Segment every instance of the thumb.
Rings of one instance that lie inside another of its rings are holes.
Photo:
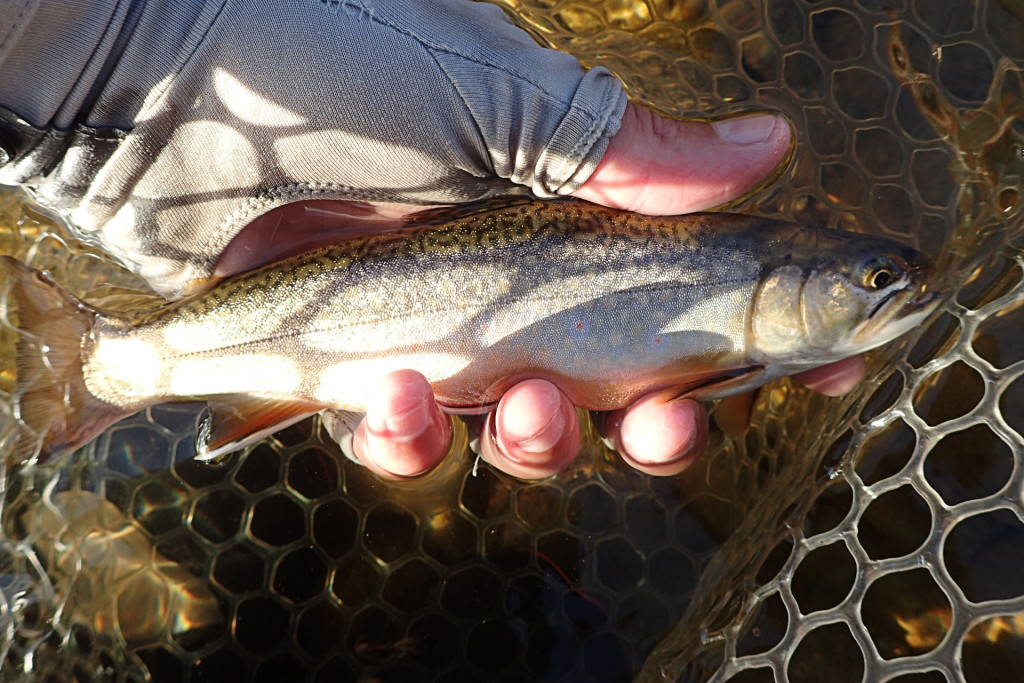
[[[704,210],[742,196],[770,178],[788,156],[792,136],[789,124],[783,116],[769,113],[752,114],[710,122],[669,119],[631,102],[625,111],[620,129],[610,141],[607,151],[592,175],[573,195],[602,205],[653,215],[667,215]]]

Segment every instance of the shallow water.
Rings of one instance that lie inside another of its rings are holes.
[[[3,680],[295,680],[421,680],[429,675],[441,680],[878,680],[914,673],[922,680],[1010,680],[1024,662],[1024,586],[1018,569],[1024,561],[1024,221],[1019,190],[1024,168],[1023,12],[1011,2],[724,0],[569,2],[509,2],[519,20],[541,40],[617,71],[635,98],[675,115],[710,115],[770,106],[791,116],[799,139],[791,168],[773,184],[740,204],[743,211],[900,236],[937,256],[952,296],[929,325],[872,356],[872,380],[848,398],[823,400],[784,382],[763,393],[754,427],[741,444],[715,434],[708,458],[676,479],[654,479],[625,470],[588,430],[583,453],[573,469],[549,481],[527,485],[473,464],[460,431],[453,459],[421,482],[388,485],[343,460],[312,420],[214,466],[189,460],[197,406],[159,407],[124,422],[64,463],[3,470],[0,615]],[[0,194],[0,248],[47,270],[85,296],[106,296],[138,283],[78,243],[15,195]],[[0,391],[12,391],[9,354],[0,368]],[[0,340],[9,352],[15,336],[3,319]]]

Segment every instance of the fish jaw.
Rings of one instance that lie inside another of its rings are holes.
[[[873,319],[869,319],[851,335],[849,343],[838,347],[833,350],[835,361],[883,346],[919,326],[932,315],[942,301],[941,293],[923,288],[913,288],[906,291],[903,295],[889,302],[890,311],[880,311]]]

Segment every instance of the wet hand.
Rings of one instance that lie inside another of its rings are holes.
[[[54,33],[82,63],[35,59],[39,45],[23,40],[0,63],[6,81],[17,86],[23,65],[31,63],[32,83],[47,86],[16,88],[0,104],[26,120],[17,124],[32,145],[86,117],[90,124],[57,149],[21,150],[8,178],[32,184],[72,213],[79,227],[165,296],[182,296],[196,285],[321,245],[355,237],[346,214],[332,205],[370,200],[373,229],[401,229],[401,209],[389,216],[379,203],[447,204],[481,199],[524,187],[542,198],[568,193],[600,204],[651,214],[677,214],[709,208],[749,192],[781,165],[792,139],[787,122],[772,115],[749,115],[712,123],[674,121],[627,103],[621,84],[603,66],[585,70],[569,55],[541,48],[492,4],[457,0],[417,3],[381,0],[368,9],[337,7],[337,3],[227,3],[222,11],[199,19],[173,2],[140,3],[135,19],[93,31]],[[578,449],[579,429],[570,401],[549,383],[536,379],[510,389],[489,421],[481,450],[499,468],[525,478],[546,477],[568,466]],[[410,476],[429,470],[446,451],[450,429],[422,377],[399,372],[380,381],[356,443],[367,465],[386,476]],[[702,451],[707,417],[693,401],[662,403],[648,396],[609,420],[608,433],[632,466],[665,475],[679,471]],[[850,384],[852,365],[819,370],[809,381],[819,391],[834,392]],[[42,34],[23,25],[65,18],[57,1],[16,20],[13,36]],[[117,69],[87,70],[89,55],[108,41],[121,49]],[[65,78],[70,72],[86,74],[85,81]],[[177,43],[186,34],[204,39]],[[183,59],[153,59],[170,53]]]
[[[353,445],[359,461],[386,479],[421,475],[436,466],[447,452],[451,436],[449,420],[434,401],[430,386],[418,372],[400,370],[383,378],[373,390],[366,417],[356,430]],[[495,411],[487,416],[480,438],[480,456],[503,472],[525,479],[542,479],[568,468],[580,448],[580,428],[572,402],[550,382],[534,378],[516,385],[504,395]],[[704,453],[708,434],[708,415],[703,405],[690,399],[668,400],[661,396],[644,396],[629,407],[603,415],[603,432],[629,466],[651,475],[668,476],[680,473]],[[852,389],[864,376],[864,360],[859,356],[799,374],[794,378],[823,395],[837,396]]]

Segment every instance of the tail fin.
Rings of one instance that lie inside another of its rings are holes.
[[[22,332],[16,349],[17,391],[16,396],[18,415],[25,426],[16,450],[17,456],[22,460],[37,457],[41,461],[70,451],[86,443],[112,423],[131,413],[101,400],[89,393],[84,380],[82,350],[98,313],[78,300],[48,277],[7,256],[0,256],[0,263],[7,272],[11,294],[17,306],[18,326]]]

